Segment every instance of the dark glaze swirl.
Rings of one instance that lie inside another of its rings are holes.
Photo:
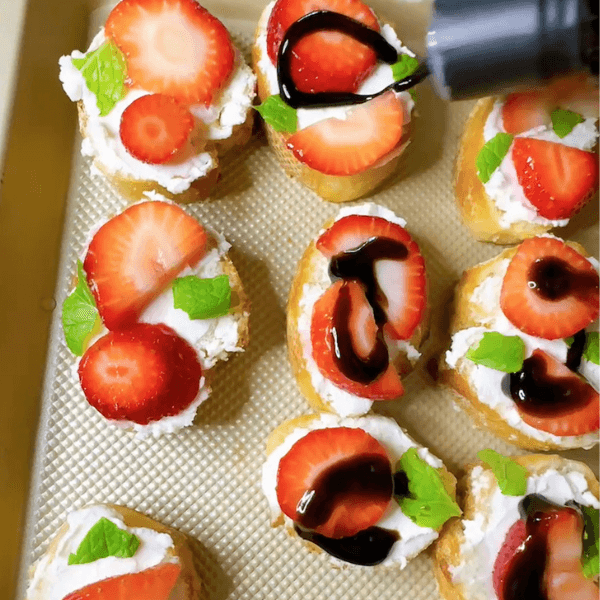
[[[559,301],[571,295],[586,297],[598,288],[598,274],[581,273],[572,268],[567,261],[556,257],[548,257],[536,260],[531,267],[528,276],[528,286],[546,301]]]
[[[335,539],[324,536],[308,528],[306,519],[294,522],[294,529],[301,538],[313,543],[334,557],[350,563],[365,566],[373,566],[381,563],[387,558],[395,542],[399,540],[399,536],[397,532],[374,526],[368,528],[352,536]],[[362,486],[368,484],[366,480],[374,477],[365,471],[364,465],[370,461],[363,461],[356,472],[350,473],[346,465],[340,469],[334,467],[329,474],[323,478],[327,481],[325,488],[318,486],[318,498],[324,498],[317,503],[331,504],[322,512],[329,514],[334,506],[335,496],[341,489],[350,487],[355,485],[354,477],[358,476],[358,484]],[[368,492],[374,494],[378,487],[380,493],[402,497],[408,495],[408,479],[403,471],[397,471],[390,480],[387,473],[380,473],[377,477],[380,481],[375,485],[376,489]],[[323,515],[316,520],[323,521]],[[352,477],[352,482],[347,478]],[[315,520],[311,517],[310,521]]]
[[[548,548],[547,538],[548,522],[557,511],[570,510],[576,509],[558,505],[537,494],[532,494],[527,496],[520,502],[519,507],[521,518],[525,520],[527,537],[521,550],[516,553],[504,580],[502,600],[548,600],[544,582],[544,573]]]
[[[298,90],[291,76],[291,63],[293,47],[305,36],[316,31],[339,31],[348,35],[371,48],[382,62],[392,64],[398,61],[398,53],[380,33],[349,17],[332,11],[320,10],[305,15],[291,25],[285,34],[278,51],[277,66],[277,73],[281,98],[291,107],[296,108],[337,106],[363,103],[376,97],[391,89],[397,92],[406,91],[423,80],[429,73],[427,66],[423,64],[411,75],[390,85],[376,93],[365,95],[343,92],[323,92],[309,93]]]
[[[334,359],[339,369],[348,379],[363,384],[370,384],[385,372],[389,363],[389,353],[383,338],[383,326],[387,321],[385,310],[385,297],[377,282],[373,267],[377,260],[387,259],[392,260],[406,260],[409,254],[406,245],[390,238],[371,238],[358,247],[335,256],[330,260],[329,271],[332,279],[357,280],[364,285],[366,297],[373,310],[375,321],[378,327],[377,339],[373,349],[368,357],[364,359],[357,355],[352,344],[352,335],[349,328],[350,302],[349,291],[345,283],[341,288],[334,310],[332,331]]]

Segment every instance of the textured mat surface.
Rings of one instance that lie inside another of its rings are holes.
[[[428,600],[438,596],[427,554],[414,559],[404,571],[372,569],[333,570],[324,556],[310,554],[281,530],[270,529],[266,502],[259,488],[266,435],[281,421],[309,411],[293,380],[285,349],[285,308],[287,295],[298,259],[324,222],[339,210],[282,174],[259,129],[247,147],[224,160],[222,167],[223,176],[209,201],[185,207],[201,222],[225,234],[233,246],[232,256],[252,302],[251,342],[247,352],[219,366],[211,397],[200,407],[194,426],[176,435],[145,442],[108,425],[85,401],[73,369],[75,360],[66,347],[60,326],[60,310],[55,313],[45,386],[28,541],[31,562],[39,557],[69,510],[93,502],[111,502],[131,506],[192,536],[198,567],[206,582],[211,600],[362,599]],[[461,128],[472,104],[443,105],[425,84],[418,92],[416,131],[401,172],[370,199],[403,215],[423,251],[429,276],[432,311],[432,332],[419,366],[406,382],[406,397],[395,403],[380,403],[377,411],[392,416],[420,442],[429,447],[455,472],[480,449],[488,446],[510,454],[518,451],[475,429],[467,417],[454,409],[450,394],[439,389],[426,371],[427,362],[440,349],[452,287],[462,270],[499,252],[498,248],[474,242],[461,223],[451,192],[452,169]],[[91,176],[89,161],[77,159],[68,207],[56,300],[59,307],[69,292],[77,258],[93,223],[123,209],[126,204],[101,177]],[[236,32],[235,42],[249,52],[252,24]],[[584,457],[597,464],[597,453],[570,453],[571,457]],[[575,237],[591,237],[591,233],[577,229]]]

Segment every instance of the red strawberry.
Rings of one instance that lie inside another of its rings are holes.
[[[548,550],[544,577],[548,600],[598,600],[599,592],[597,584],[592,580],[586,578],[583,572],[581,563],[582,547],[583,519],[573,510],[565,510],[557,513],[554,519],[549,522],[547,534],[547,542]]]
[[[66,596],[63,600],[168,600],[181,572],[181,566],[173,563],[166,563],[137,573],[118,576],[96,582]]]
[[[566,338],[585,328],[597,318],[599,313],[599,284],[598,273],[586,258],[557,238],[539,237],[523,241],[510,263],[503,281],[500,299],[501,310],[513,325],[527,334],[547,339]]]
[[[598,431],[600,427],[600,401],[598,392],[582,378],[551,356],[538,349],[533,352],[532,357],[525,361],[525,365],[530,364],[528,386],[531,385],[535,390],[537,398],[531,398],[525,393],[526,398],[515,403],[524,422],[537,429],[558,436],[576,436]],[[542,400],[541,406],[536,400]]]
[[[534,205],[541,216],[553,220],[570,218],[582,208],[594,193],[598,185],[598,160],[595,154],[560,144],[541,140],[525,138],[515,138],[512,156],[519,183],[522,187],[526,198]]]
[[[209,105],[231,74],[234,65],[235,53],[228,33],[223,24],[194,0],[123,0],[111,11],[105,26],[106,36],[114,41],[126,57],[128,78],[133,85],[152,92],[168,95],[185,104],[203,103]]]
[[[404,390],[398,373],[391,362],[386,362],[387,349],[377,333],[378,329],[375,322],[372,309],[367,300],[362,285],[356,282],[339,280],[330,287],[316,302],[313,309],[311,328],[312,355],[321,373],[338,387],[355,395],[372,400],[392,400],[402,395]],[[347,317],[341,309],[339,317],[342,322],[342,327],[336,327],[337,306],[342,294],[346,294],[349,300],[350,308]],[[383,349],[383,362],[376,361],[374,381],[370,379],[372,373],[367,360],[374,353],[380,360]],[[342,357],[341,363],[348,363],[352,371],[351,377],[343,373],[339,360],[335,357],[339,352]],[[350,340],[345,339],[346,322]],[[383,371],[378,377],[379,367],[383,367]]]
[[[548,126],[551,122],[550,114],[554,107],[555,102],[552,94],[544,90],[533,90],[525,92],[509,94],[502,108],[503,125],[506,132],[512,134],[517,134],[539,126]]]
[[[291,135],[287,141],[287,146],[291,149],[298,160],[321,173],[340,176],[351,175],[365,171],[383,159],[397,147],[403,135],[404,109],[402,100],[390,91],[364,104],[356,106],[345,120],[332,118],[316,123]]]
[[[279,462],[276,491],[279,504],[284,513],[302,526],[330,538],[350,537],[372,526],[382,517],[392,497],[393,485],[391,466],[387,452],[380,442],[361,429],[342,427],[313,430],[296,442],[285,456]]]
[[[151,94],[139,98],[130,104],[122,114],[120,126],[120,138],[127,151],[138,160],[153,164],[161,164],[167,161],[179,150],[184,146],[194,126],[194,120],[192,114],[184,107],[171,97],[161,94]]]
[[[493,586],[498,599],[503,599],[503,592],[504,582],[514,558],[517,553],[523,549],[523,545],[528,536],[525,520],[518,520],[509,530],[501,548],[494,563],[493,574]]]
[[[164,202],[145,202],[130,207],[101,227],[90,243],[84,263],[88,283],[96,301],[101,318],[108,329],[117,329],[134,323],[148,304],[161,293],[185,267],[195,265],[205,253],[207,236],[201,225],[178,206]]]
[[[295,45],[291,62],[291,75],[298,89],[305,92],[335,91],[346,92],[355,92],[372,71],[377,61],[375,51],[342,32],[324,31],[307,35]],[[379,26],[377,20],[371,9],[359,0],[277,0],[271,13],[267,28],[267,50],[272,63],[276,66],[279,47],[288,28],[296,21],[305,15],[318,10],[326,10],[346,15],[379,32]]]
[[[137,323],[128,329],[110,332],[98,340],[85,352],[78,369],[81,385],[88,402],[106,418],[116,420],[128,420],[143,425],[161,418],[178,414],[188,407],[197,396],[202,372],[195,350],[170,328],[162,324]]]
[[[426,282],[424,262],[418,246],[403,227],[379,217],[360,215],[350,215],[335,222],[316,242],[317,247],[328,259],[357,248],[373,238],[388,238],[404,245],[407,250],[407,257],[401,260],[375,262],[375,272],[380,290],[379,303],[387,315],[388,321],[385,328],[389,336],[395,339],[410,339],[423,317],[426,304]]]

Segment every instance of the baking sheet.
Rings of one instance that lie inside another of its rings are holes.
[[[325,202],[283,174],[259,129],[249,145],[222,161],[222,177],[210,200],[187,207],[204,224],[224,233],[233,246],[233,258],[252,303],[250,346],[245,353],[220,366],[211,397],[200,408],[193,427],[175,435],[144,441],[108,425],[85,401],[73,372],[74,358],[66,348],[60,324],[60,308],[54,311],[49,348],[18,597],[24,597],[27,567],[41,554],[68,511],[92,502],[112,502],[130,506],[186,533],[194,540],[196,562],[212,600],[265,600],[338,598],[419,600],[438,597],[427,553],[412,561],[404,571],[393,569],[331,569],[326,556],[308,553],[281,529],[270,529],[267,505],[259,488],[266,436],[282,421],[309,411],[296,387],[287,360],[285,344],[285,303],[296,265],[307,244],[340,207]],[[406,395],[396,403],[377,403],[376,411],[393,417],[421,443],[429,447],[455,473],[482,448],[489,447],[505,453],[519,453],[517,449],[475,429],[468,418],[454,409],[450,394],[438,388],[425,367],[441,346],[452,288],[463,269],[497,254],[501,248],[475,242],[461,223],[452,197],[451,176],[459,135],[472,103],[443,104],[425,83],[418,90],[416,130],[401,171],[370,199],[396,211],[407,220],[409,229],[422,248],[430,281],[432,332],[417,370],[406,381]],[[55,300],[62,307],[87,231],[93,223],[124,208],[126,204],[102,178],[91,176],[89,160],[79,157],[80,139],[76,139]],[[422,55],[428,2],[371,2],[376,10],[396,23],[401,39]],[[205,3],[230,28],[235,42],[249,54],[254,27],[263,3]],[[597,254],[598,207],[594,201],[569,226],[564,235],[583,242]],[[597,471],[598,450],[564,452],[568,457],[583,458]],[[106,17],[107,6],[91,14],[89,40]]]

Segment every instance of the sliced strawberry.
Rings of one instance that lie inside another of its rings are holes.
[[[342,427],[313,430],[297,441],[279,463],[276,489],[278,501],[282,511],[299,525],[330,538],[339,538],[352,536],[373,525],[380,519],[387,508],[392,497],[393,483],[390,460],[385,449],[380,442],[361,429]]]
[[[326,257],[331,259],[340,254],[356,249],[374,238],[386,238],[402,244],[406,249],[406,255],[403,259],[375,261],[374,268],[378,288],[377,303],[385,313],[388,321],[385,326],[386,333],[393,339],[410,339],[423,317],[426,305],[426,288],[425,265],[418,246],[403,227],[379,217],[360,215],[350,215],[335,222],[316,242],[317,247]]]
[[[547,339],[566,338],[585,328],[597,318],[599,313],[599,282],[598,273],[586,258],[557,238],[539,237],[523,241],[510,263],[503,281],[500,299],[501,310],[511,323],[527,334]]]
[[[515,555],[521,550],[528,536],[526,524],[525,520],[518,520],[509,530],[494,563],[493,572],[493,586],[497,596],[501,600],[503,599],[503,593],[504,583]]]
[[[126,56],[128,80],[135,86],[153,92],[168,95],[185,104],[203,103],[209,105],[230,76],[234,66],[235,54],[229,35],[224,25],[194,0],[122,0],[110,13],[105,26],[106,36],[112,39]]]
[[[372,400],[392,400],[402,395],[404,390],[398,373],[389,359],[387,348],[378,331],[374,318],[372,309],[367,300],[362,285],[356,282],[339,280],[331,286],[314,305],[311,323],[311,332],[312,354],[319,370],[324,376],[338,387],[355,395]]]
[[[403,136],[404,111],[402,100],[390,91],[353,109],[346,119],[329,118],[298,131],[288,138],[287,145],[299,161],[324,174],[343,176],[362,172],[374,165],[395,149]]]
[[[194,123],[193,117],[190,112],[171,97],[160,94],[151,94],[139,98],[130,104],[122,114],[120,126],[120,138],[127,151],[137,159],[150,164],[161,164],[167,161],[179,150],[183,147],[193,129]]]
[[[597,155],[564,145],[537,139],[517,138],[513,144],[512,156],[518,179],[526,197],[536,208],[539,215],[548,219],[556,220],[569,218],[578,212],[592,196],[598,185],[598,164]]]
[[[541,350],[537,349],[533,352],[531,357],[525,360],[522,371],[513,377],[519,378],[519,389],[523,392],[517,396],[516,406],[524,422],[537,429],[559,436],[576,436],[598,431],[600,427],[600,401],[598,392],[582,378],[556,359]]]
[[[370,75],[377,62],[376,54],[372,49],[349,36],[340,32],[324,31],[309,34],[295,44],[290,67],[292,79],[300,91],[308,93],[326,91],[355,92],[363,81]],[[277,0],[271,13],[267,28],[267,51],[273,65],[277,65],[277,56],[279,47],[288,28],[296,21],[305,15],[318,10],[326,10],[346,15],[379,32],[379,25],[373,11],[359,0]]]
[[[195,351],[187,342],[166,325],[139,323],[127,329],[110,332],[98,340],[85,352],[78,369],[81,385],[88,402],[106,418],[116,420],[128,420],[143,425],[161,418],[178,414],[188,407],[197,396],[202,370]]]
[[[107,328],[113,330],[134,323],[147,305],[162,292],[185,267],[194,265],[205,255],[207,236],[201,225],[178,206],[164,202],[146,202],[132,206],[103,225],[91,240],[84,263],[88,283],[96,301],[100,315]]]
[[[534,90],[520,93],[513,93],[508,95],[502,109],[502,113],[503,125],[506,132],[512,134],[517,134],[539,126],[547,126],[551,124],[551,111],[553,110],[555,102],[553,95],[544,90]]]
[[[168,600],[181,572],[181,566],[173,563],[167,563],[136,573],[123,575],[96,582],[66,596],[63,600]]]
[[[554,519],[549,522],[547,534],[547,557],[544,577],[548,600],[598,600],[599,592],[597,584],[592,580],[586,578],[583,572],[581,563],[582,549],[583,519],[573,510],[565,510],[557,513]]]

